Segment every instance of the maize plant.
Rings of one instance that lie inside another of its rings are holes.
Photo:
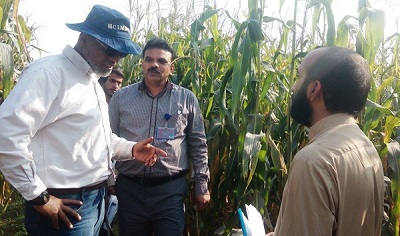
[[[294,154],[308,142],[307,129],[291,120],[289,112],[291,104],[291,88],[296,81],[296,70],[303,57],[315,47],[333,45],[350,48],[364,57],[368,63],[372,74],[371,89],[365,110],[358,117],[360,127],[374,144],[380,155],[385,171],[387,192],[385,196],[382,235],[399,235],[400,215],[400,129],[399,96],[400,86],[399,53],[400,33],[385,36],[384,27],[385,12],[371,7],[367,0],[359,1],[357,15],[348,15],[337,21],[332,4],[335,0],[281,0],[278,11],[282,11],[284,3],[291,6],[291,16],[287,19],[266,14],[269,0],[239,0],[247,12],[229,12],[222,8],[217,8],[215,1],[207,0],[170,0],[153,2],[149,1],[129,0],[128,4],[132,25],[132,39],[142,46],[153,36],[165,38],[174,48],[178,56],[175,62],[175,74],[170,77],[171,81],[192,90],[197,96],[205,121],[209,155],[211,203],[206,212],[198,213],[194,207],[194,197],[191,192],[186,202],[186,235],[228,235],[240,226],[237,209],[251,203],[263,216],[266,232],[272,231],[278,215],[283,191]],[[128,56],[119,63],[126,77],[124,86],[142,79],[140,56]],[[15,50],[14,41],[5,41],[1,41]],[[3,83],[8,70],[1,66]],[[21,59],[14,53],[14,64]],[[2,65],[6,63],[2,53],[0,57]]]

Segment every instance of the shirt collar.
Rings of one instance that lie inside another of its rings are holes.
[[[166,85],[164,89],[160,94],[160,96],[165,93],[166,90],[172,90],[173,88],[173,86],[174,84],[168,80]],[[138,87],[138,90],[141,91],[145,91],[147,92],[146,86],[144,82],[144,78],[140,83]]]
[[[340,125],[351,124],[355,124],[356,122],[355,118],[353,116],[346,113],[338,113],[336,114],[330,115],[320,120],[311,127],[309,131],[309,139],[312,140],[317,136],[322,133],[334,128]]]
[[[67,45],[63,50],[62,52],[78,70],[85,74],[90,80],[97,81],[100,76],[94,73],[91,67],[85,59],[73,48],[69,45]]]

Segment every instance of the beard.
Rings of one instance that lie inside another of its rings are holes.
[[[293,94],[291,110],[291,117],[297,122],[308,127],[312,126],[311,125],[311,118],[312,110],[311,105],[308,99],[307,98],[306,92],[306,88],[301,87],[297,95]]]
[[[81,54],[90,66],[95,74],[99,76],[100,77],[106,77],[110,75],[112,71],[112,67],[111,69],[101,65],[100,63],[96,61],[91,59],[91,58],[86,51],[86,53],[84,52],[85,53]]]
[[[95,64],[89,61],[88,62],[88,63],[91,67],[94,73],[97,75],[101,77],[106,77],[110,75],[112,71],[112,69],[102,68],[102,67]]]

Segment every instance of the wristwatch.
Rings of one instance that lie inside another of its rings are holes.
[[[45,191],[44,191],[37,197],[36,198],[29,201],[27,202],[31,205],[40,206],[44,205],[49,201],[50,197],[50,196],[46,189]]]

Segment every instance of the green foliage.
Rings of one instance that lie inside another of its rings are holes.
[[[310,1],[309,2],[309,7],[313,7],[315,5],[319,6],[318,7],[315,13],[317,17],[314,17],[314,21],[313,22],[315,26],[318,23],[319,19],[319,15],[321,14],[322,8],[320,8],[319,4],[323,4],[326,14],[326,18],[328,26],[327,33],[327,37],[326,46],[331,46],[335,45],[335,32],[336,34],[334,16],[331,5],[331,1],[323,0],[312,0]]]
[[[2,81],[2,91],[3,89],[2,98],[3,100],[7,97],[9,92],[11,91],[13,83],[14,63],[13,56],[13,52],[11,46],[7,44],[1,43],[0,44],[0,53],[1,51],[0,58],[0,81]]]
[[[319,45],[335,45],[354,48],[370,62],[373,78],[382,78],[375,82],[364,117],[360,116],[360,125],[374,142],[378,150],[397,135],[399,115],[393,112],[398,104],[397,72],[391,67],[397,60],[378,63],[379,56],[383,58],[391,51],[398,52],[398,37],[394,36],[385,43],[394,43],[387,51],[381,51],[383,42],[383,27],[378,27],[382,22],[383,15],[378,11],[371,9],[360,11],[360,17],[347,16],[342,19],[336,31],[334,18],[330,1],[308,1],[305,11],[313,10],[313,20],[311,29],[307,29],[306,20],[300,27],[295,18],[286,22],[281,19],[263,15],[264,1],[248,1],[248,18],[240,22],[228,13],[208,6],[192,21],[190,29],[184,33],[185,37],[176,37],[173,32],[162,31],[162,37],[173,42],[180,58],[175,62],[176,68],[172,81],[193,90],[199,99],[204,116],[209,147],[209,159],[211,175],[212,203],[206,213],[199,214],[193,208],[193,199],[189,198],[187,204],[187,214],[188,230],[191,234],[202,235],[210,235],[222,225],[225,229],[224,233],[229,234],[233,228],[239,227],[236,209],[252,202],[263,215],[271,231],[276,220],[283,191],[292,158],[296,151],[307,143],[307,133],[305,128],[289,120],[290,91],[295,79],[295,68],[306,52]],[[229,29],[220,30],[219,20],[227,26],[226,19],[230,20],[233,33],[229,35],[224,35]],[[274,31],[266,32],[267,27],[274,24],[279,26]],[[163,27],[184,29],[184,27],[168,26],[163,23]],[[388,155],[381,151],[383,161]],[[359,21],[358,27],[351,21]],[[300,29],[301,35],[295,34]]]
[[[375,56],[384,38],[384,27],[385,13],[381,10],[366,8],[366,7],[361,10],[359,18],[359,24],[360,30],[357,37],[357,52],[365,58],[367,59],[370,64],[374,63]],[[361,30],[364,28],[364,32]],[[365,23],[365,29],[364,27]]]
[[[23,210],[24,206],[24,202],[21,200],[19,200],[10,205],[5,212],[1,215],[0,216],[0,235],[10,235],[17,236],[28,235],[24,227],[24,212]]]
[[[372,86],[366,108],[358,118],[360,127],[372,141],[380,154],[387,178],[388,189],[385,200],[385,215],[383,235],[398,235],[400,214],[399,141],[400,137],[399,90],[399,49],[400,37],[398,33],[385,38],[383,28],[384,12],[371,8],[366,0],[359,1],[359,16],[345,16],[336,27],[330,0],[294,1],[293,18],[288,20],[264,15],[266,0],[247,0],[247,17],[243,19],[226,11],[207,5],[208,1],[169,1],[169,16],[161,15],[162,6],[148,1],[141,9],[141,1],[129,1],[131,11],[133,32],[132,39],[143,46],[148,39],[154,36],[165,38],[174,48],[179,56],[175,63],[175,73],[170,80],[192,90],[198,98],[205,121],[209,155],[211,202],[207,211],[203,213],[196,212],[192,192],[186,202],[186,230],[189,235],[212,235],[217,231],[227,235],[235,228],[240,228],[237,212],[238,208],[250,203],[254,205],[263,216],[267,232],[273,230],[279,211],[283,190],[294,154],[307,143],[307,129],[292,121],[289,114],[291,89],[296,79],[296,69],[301,59],[316,46],[335,45],[354,49],[368,61],[372,76]],[[136,82],[142,78],[140,56],[129,56],[120,62],[125,75],[124,85]],[[23,50],[18,33],[2,32],[2,42],[19,52]],[[19,56],[14,53],[14,63],[18,72],[27,60],[24,55]],[[305,20],[296,15],[303,8]],[[27,40],[31,39],[28,31],[23,30]],[[286,1],[281,0],[280,11]],[[29,29],[21,23],[21,28]]]
[[[0,104],[7,96],[13,87],[14,85],[14,80],[17,76],[22,68],[26,66],[29,61],[29,55],[26,49],[26,45],[31,39],[31,32],[27,27],[23,18],[17,14],[19,0],[0,0],[0,22],[1,20],[0,29],[0,83]]]

